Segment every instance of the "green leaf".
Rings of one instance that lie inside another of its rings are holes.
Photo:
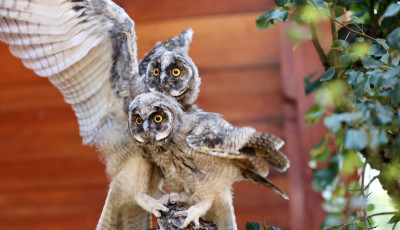
[[[331,228],[333,226],[335,226],[341,223],[343,217],[341,216],[344,214],[338,213],[328,213],[324,220],[320,229],[324,229]]]
[[[372,45],[368,53],[368,55],[371,55],[375,57],[382,57],[383,55],[387,53],[387,51],[382,45],[378,44],[372,44]]]
[[[272,9],[268,11],[264,14],[257,18],[256,22],[258,29],[265,29],[270,27],[276,24],[277,20],[284,22],[286,22],[286,21],[288,17],[288,12],[284,10],[275,8],[272,8]]]
[[[334,7],[335,16],[336,18],[340,17],[345,14],[345,10],[344,7],[343,7],[336,5]]]
[[[361,150],[365,149],[368,143],[368,136],[367,132],[363,129],[355,130],[357,129],[347,129],[345,133],[345,137],[344,146],[349,149],[356,150]]]
[[[386,9],[385,13],[382,16],[382,18],[385,18],[395,16],[400,10],[400,4],[396,3],[391,3]]]
[[[322,205],[322,206],[324,210],[325,211],[329,213],[341,213],[345,208],[347,203],[347,199],[343,197],[337,197],[337,198],[324,201]]]
[[[400,127],[400,108],[397,112],[396,123],[397,126]]]
[[[396,49],[400,50],[400,27],[392,31],[387,37],[387,42],[389,46],[395,49]]]
[[[328,68],[328,69],[323,75],[320,80],[321,81],[327,81],[332,79],[335,75],[335,68],[332,66]]]
[[[399,222],[400,222],[400,214],[398,214],[400,213],[396,214],[393,216],[391,218],[388,222],[389,224],[393,224]]]
[[[376,38],[376,42],[380,45],[385,49],[388,50],[389,48],[388,44],[387,44],[385,39],[378,38],[377,40]]]
[[[336,40],[332,43],[331,48],[334,49],[335,49],[339,51],[344,51],[349,47],[349,43],[347,41],[343,40]]]
[[[392,95],[392,105],[397,107],[398,105],[399,107],[400,101],[400,83],[396,85],[395,86],[394,91]]]
[[[322,141],[318,143],[313,146],[310,152],[310,156],[311,158],[315,158],[323,153],[327,148],[328,141],[328,137],[326,135],[322,140]]]
[[[316,74],[317,73],[312,73],[304,79],[305,87],[305,91],[307,95],[315,91],[321,87],[322,86],[322,82],[318,79],[313,82],[310,82],[310,81]]]
[[[317,123],[321,118],[323,115],[325,110],[317,105],[315,106],[309,110],[307,112],[305,117],[305,121],[306,125],[313,125]]]
[[[352,174],[358,169],[363,167],[364,165],[358,153],[350,150],[345,150],[343,154],[343,161],[341,173],[342,172],[346,174]]]
[[[363,120],[363,116],[362,113],[358,112],[354,112],[356,113],[349,113],[333,114],[332,116],[328,117],[325,118],[324,123],[330,130],[334,134],[338,132],[342,125],[342,123],[349,123],[351,124],[362,121]]]
[[[374,129],[370,129],[369,132],[370,139],[369,146],[370,149],[375,150],[379,148],[379,147],[388,143],[388,140],[387,135],[385,130],[381,129],[380,130]]]
[[[363,57],[362,63],[363,61],[363,66],[367,69],[373,69],[381,67],[379,66],[384,66],[384,63],[374,58],[369,57],[365,57],[364,59]]]
[[[397,137],[392,143],[390,147],[391,154],[395,156],[400,157],[400,137]]]
[[[314,171],[313,186],[314,189],[318,191],[322,191],[327,189],[329,187],[333,188],[336,184],[338,180],[339,164],[339,159],[338,154],[334,154],[331,158],[328,166],[319,170]]]
[[[246,223],[246,230],[260,230],[261,228],[260,224],[258,223],[253,222],[250,222]]]
[[[353,4],[358,2],[358,0],[339,0],[338,2],[342,4],[347,5]]]
[[[351,69],[351,70],[346,71],[346,73],[344,74],[348,75],[348,83],[351,85],[358,85],[361,81],[363,78],[364,73],[360,71],[356,71]]]
[[[281,7],[282,7],[290,1],[288,0],[274,0],[276,5],[280,6]]]
[[[323,168],[325,169],[318,170],[314,172],[313,188],[318,191],[322,191],[326,189],[328,186],[332,186],[333,183],[335,183],[338,177],[338,172],[328,168]]]
[[[374,210],[375,206],[375,205],[371,203],[372,204],[367,204],[367,211],[370,212]]]
[[[273,226],[269,227],[268,226],[267,230],[281,230],[279,228],[275,227],[271,227]]]
[[[293,0],[293,5],[296,7],[302,6],[308,3],[307,2],[306,0]]]
[[[377,105],[370,109],[373,111],[371,111],[372,123],[376,125],[386,125],[391,123],[394,115],[389,106],[383,106],[378,103]]]
[[[342,68],[347,68],[354,64],[358,59],[359,61],[359,55],[358,55],[355,53],[350,53],[348,54],[340,55],[339,60],[340,60],[340,64]]]

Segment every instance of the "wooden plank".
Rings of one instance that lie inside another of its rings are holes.
[[[94,229],[101,212],[107,191],[107,185],[102,186],[71,189],[60,188],[50,189],[24,190],[19,191],[3,192],[0,193],[0,229],[56,229]]]
[[[76,158],[54,159],[49,159],[33,161],[25,161],[0,163],[0,181],[2,182],[0,185],[0,192],[4,190],[17,190],[30,188],[57,187],[71,187],[92,185],[107,184],[108,182],[105,175],[105,166],[101,163],[96,155],[91,155],[91,156]]]
[[[29,85],[21,85],[15,86],[1,87],[0,94],[0,112],[6,111],[6,110],[25,109],[41,107],[56,106],[63,104],[67,106],[60,92],[53,86],[47,82],[42,82],[44,83]]]
[[[5,43],[0,42],[0,63],[8,63],[2,66],[1,71],[0,84],[1,88],[7,84],[20,84],[22,81],[26,84],[31,84],[39,82],[47,81],[47,79],[39,77],[32,71],[24,67],[20,59],[15,58],[17,57],[12,56],[8,49],[8,45],[4,44]]]
[[[259,31],[255,24],[255,19],[264,12],[257,12],[216,16],[189,18],[185,20],[169,20],[146,22],[136,24],[136,29],[138,37],[139,57],[141,57],[152,48],[157,41],[162,41],[180,33],[187,28],[191,27],[194,31],[194,37],[190,49],[190,55],[199,68],[235,68],[240,67],[278,65],[279,58],[278,54],[279,50],[279,43],[277,35],[279,25],[266,30]]]
[[[207,71],[207,69],[199,69],[201,79],[200,96],[205,95],[211,95],[215,96],[231,94],[246,94],[250,92],[257,93],[275,93],[280,94],[282,93],[280,76],[279,72],[279,68],[269,67],[264,67],[260,68],[246,68],[220,69],[213,71]]]
[[[306,112],[314,103],[314,99],[313,95],[305,95],[303,78],[316,71],[322,73],[323,67],[315,50],[311,42],[304,43],[295,52],[291,49],[292,45],[288,42],[286,37],[282,32],[281,55],[282,81],[286,100],[285,105],[285,135],[288,140],[288,155],[292,160],[291,169],[289,176],[290,185],[292,189],[291,193],[295,199],[292,202],[290,209],[290,214],[293,218],[290,224],[291,228],[300,230],[313,229],[318,229],[324,218],[325,213],[322,209],[322,196],[311,189],[312,175],[311,169],[308,166],[309,156],[309,152],[313,145],[321,140],[326,131],[321,122],[317,125],[311,126],[306,126],[304,120]],[[324,33],[324,43],[332,39],[329,38],[330,33]],[[286,30],[290,25],[285,25]]]
[[[204,0],[195,2],[183,0],[168,1],[164,0],[142,1],[116,0],[115,2],[125,9],[125,10],[132,18],[135,22],[139,22],[151,20],[162,20],[176,18],[211,15],[218,14],[228,14],[233,13],[266,10],[275,5],[273,0],[259,0],[241,1],[221,0],[217,1],[209,0]]]
[[[265,216],[266,223],[284,229],[288,229],[289,224],[288,222],[289,216],[288,211],[290,202],[284,199],[269,188],[247,182],[240,182],[235,184],[234,185],[234,202],[235,212],[239,229],[244,229],[246,222],[257,222],[261,223]],[[271,177],[270,179],[281,188],[288,193],[288,182],[286,177],[277,175],[276,177]]]
[[[223,115],[228,121],[232,121],[246,119],[250,120],[263,118],[271,116],[277,116],[281,114],[282,103],[282,99],[281,95],[274,94],[270,94],[266,95],[264,94],[255,93],[251,94],[244,94],[233,97],[230,95],[223,95],[216,97],[206,95],[199,97],[198,103],[201,107],[207,111],[219,113]]]

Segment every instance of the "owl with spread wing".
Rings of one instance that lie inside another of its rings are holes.
[[[21,59],[24,65],[42,77],[46,77],[62,94],[66,102],[71,105],[78,120],[80,132],[84,144],[96,146],[100,151],[106,165],[106,172],[111,182],[107,199],[97,229],[110,229],[114,228],[131,229],[145,229],[149,227],[150,219],[149,212],[158,216],[160,211],[169,211],[161,203],[147,194],[152,193],[155,198],[163,193],[158,190],[161,178],[158,168],[147,159],[143,158],[138,148],[134,145],[127,129],[125,108],[129,101],[137,95],[148,90],[139,78],[136,36],[134,23],[122,9],[110,0],[8,0],[0,2],[0,40],[8,44],[13,55]]]

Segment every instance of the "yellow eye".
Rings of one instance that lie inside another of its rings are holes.
[[[176,77],[180,76],[181,72],[180,69],[176,68],[175,67],[172,71],[172,75]]]
[[[158,123],[162,122],[163,118],[161,115],[157,115],[154,117],[154,121],[157,123]]]
[[[136,123],[137,125],[141,125],[143,123],[143,119],[142,121],[141,117],[137,117],[136,119]]]
[[[153,75],[156,77],[159,76],[160,72],[159,68],[155,68],[153,71]]]

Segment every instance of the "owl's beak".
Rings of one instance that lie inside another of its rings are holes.
[[[144,120],[142,126],[146,137],[148,137],[149,131],[149,123],[146,119],[145,122]]]
[[[167,81],[167,78],[168,76],[164,74],[162,74],[162,76],[160,78],[160,88],[163,89],[164,88]]]

